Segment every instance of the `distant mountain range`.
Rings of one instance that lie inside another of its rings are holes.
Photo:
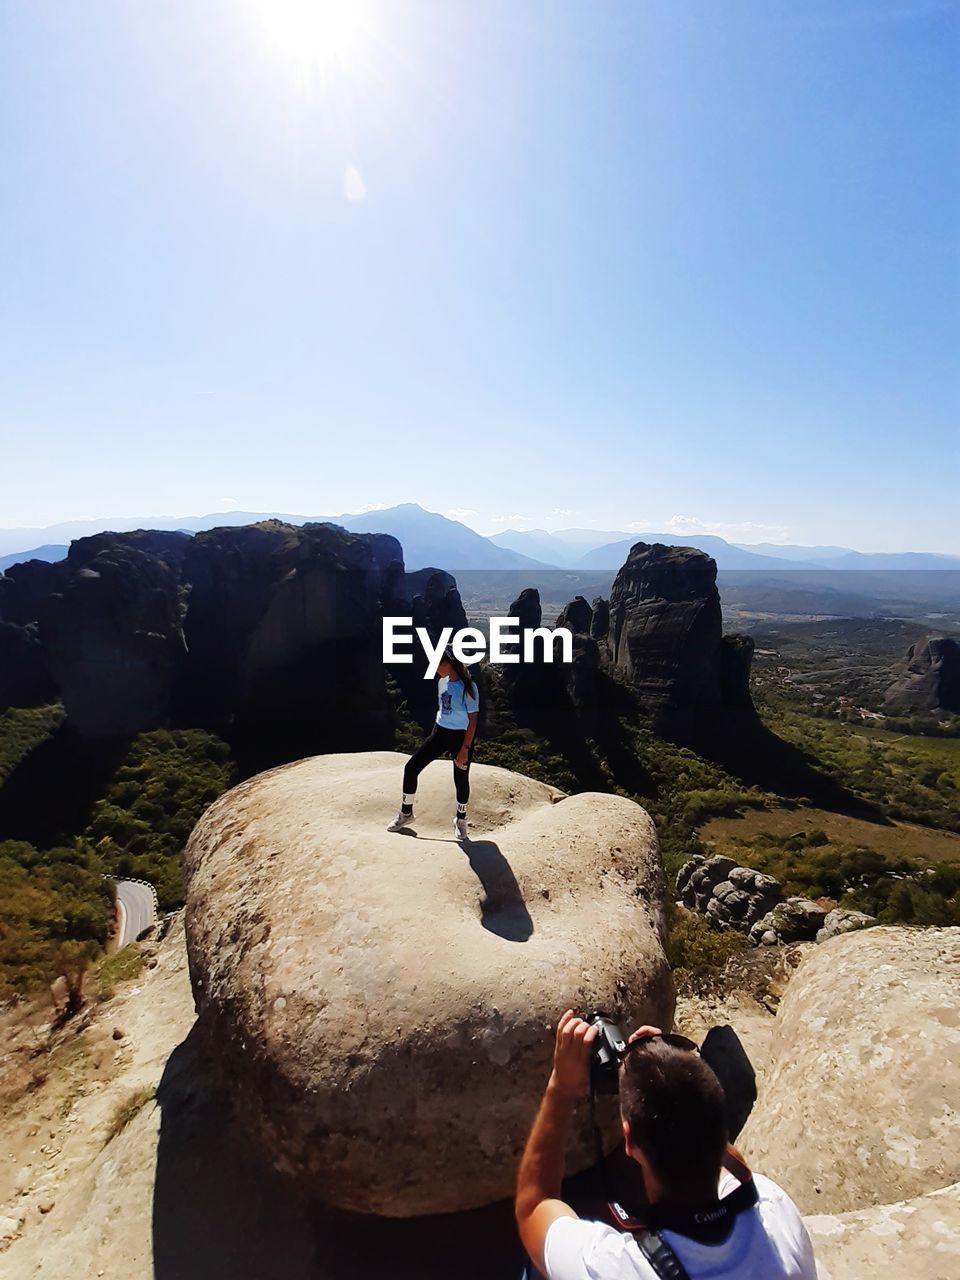
[[[65,558],[68,551],[68,544],[47,544],[25,551],[0,556],[0,573],[4,572],[10,565],[29,560],[39,560],[54,563]]]
[[[770,571],[921,570],[960,570],[960,556],[918,552],[869,554],[834,546],[806,547],[766,543],[754,545],[735,544],[715,535],[684,536],[656,531],[634,532],[572,528],[553,532],[508,530],[487,538],[461,523],[411,503],[354,514],[308,516],[277,512],[219,512],[197,517],[130,517],[68,522],[36,529],[0,529],[0,571],[23,559],[59,560],[73,539],[104,531],[124,532],[139,528],[179,530],[190,533],[217,527],[241,525],[267,519],[279,519],[295,525],[325,520],[355,532],[387,532],[401,540],[408,572],[433,565],[455,573],[459,570],[617,570],[623,563],[631,546],[640,541],[699,547],[713,557],[721,571]]]

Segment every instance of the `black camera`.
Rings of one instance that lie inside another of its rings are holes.
[[[591,1059],[591,1090],[598,1095],[616,1095],[619,1091],[619,1066],[627,1048],[627,1043],[618,1025],[606,1015],[600,1012],[595,1012],[586,1019],[589,1025],[597,1027],[598,1033],[592,1044],[593,1051]]]

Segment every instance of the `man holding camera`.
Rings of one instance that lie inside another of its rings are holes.
[[[589,1096],[591,1065],[600,1028],[566,1011],[558,1023],[553,1070],[521,1160],[515,1208],[521,1239],[533,1263],[549,1280],[683,1280],[709,1276],[713,1280],[817,1280],[811,1243],[795,1205],[781,1188],[767,1178],[753,1176],[728,1144],[724,1093],[717,1078],[691,1042],[645,1025],[631,1036],[620,1061],[620,1108],[627,1156],[638,1164],[647,1200],[642,1222],[631,1221],[618,1206],[611,1206],[619,1227],[582,1219],[560,1198],[567,1131],[576,1102]]]

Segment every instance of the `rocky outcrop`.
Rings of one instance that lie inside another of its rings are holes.
[[[557,619],[556,627],[565,627],[575,634],[591,636],[592,615],[593,611],[590,605],[583,596],[578,595],[562,609]]]
[[[708,858],[696,855],[684,864],[677,876],[676,887],[679,901],[688,908],[702,913],[719,929],[731,928],[748,933],[752,925],[780,901],[782,895],[779,882],[774,878],[738,864],[732,859],[718,854]]]
[[[557,674],[562,678],[566,695],[588,732],[595,720],[595,710],[596,674],[600,666],[600,650],[598,642],[592,635],[593,609],[583,596],[578,595],[562,609],[558,616],[556,626],[568,628],[573,635],[572,652],[572,662],[559,668]]]
[[[803,1212],[840,1214],[908,1201],[960,1182],[960,1027],[957,1015],[957,994],[960,977],[960,929],[875,928],[836,937],[808,951],[788,987],[774,1026],[773,1065],[741,1141],[750,1164],[783,1185]]]
[[[210,530],[194,537],[184,562],[184,575],[191,587],[184,631],[190,654],[190,704],[214,727],[232,719],[236,732],[249,740],[285,742],[287,751],[308,742],[317,751],[339,745],[367,745],[386,730],[388,712],[381,655],[382,592],[384,588],[383,538],[378,541],[379,558],[374,556],[368,539],[322,523],[300,528],[269,520],[255,525]],[[403,559],[399,544],[393,540],[388,565]]]
[[[566,694],[570,704],[578,713],[584,730],[588,731],[595,721],[595,709],[596,677],[600,664],[599,646],[591,636],[575,632],[573,639],[572,663],[558,668],[563,677]]]
[[[456,1211],[511,1195],[517,1160],[549,1069],[554,1019],[564,1007],[607,1009],[626,1024],[673,1022],[672,986],[663,950],[660,867],[653,824],[639,805],[615,795],[583,794],[567,797],[542,784],[498,768],[474,765],[471,839],[465,846],[428,837],[447,833],[453,797],[449,769],[437,761],[420,778],[417,839],[385,832],[383,823],[394,806],[404,757],[385,752],[311,758],[251,779],[219,799],[198,824],[185,851],[187,941],[201,1032],[230,1095],[270,1158],[319,1198],[339,1207],[392,1216]],[[577,1114],[569,1167],[583,1168],[595,1159],[589,1117]],[[612,1113],[606,1135],[616,1142],[617,1118]]]
[[[825,925],[829,907],[804,897],[792,896],[774,906],[767,914],[753,924],[750,929],[751,940],[757,945],[776,945],[815,940],[819,932]]]
[[[755,646],[752,636],[740,633],[722,635],[719,653],[719,679],[721,703],[727,708],[752,711],[753,705],[750,690],[750,675]]]
[[[54,701],[57,696],[57,689],[45,663],[36,624],[22,626],[12,622],[0,621],[0,709],[12,706],[31,707]]]
[[[424,627],[435,641],[444,628],[449,626],[456,630],[467,626],[467,619],[455,578],[449,573],[443,570],[428,568],[404,575],[404,587],[406,596],[411,601],[410,612],[415,627]]]
[[[570,663],[560,662],[557,650],[553,662],[544,661],[544,646],[538,641],[534,644],[532,660],[525,660],[524,634],[544,626],[539,591],[527,587],[510,605],[509,616],[519,621],[519,634],[516,642],[508,641],[503,646],[504,652],[518,654],[519,662],[504,665],[502,672],[515,707],[524,719],[533,710],[548,717],[564,716],[570,710],[576,713],[581,730],[589,735],[596,720],[596,680],[601,658],[599,644],[592,634],[593,609],[583,596],[577,596],[562,608],[554,626],[570,630],[572,638]]]
[[[596,597],[592,603],[592,612],[590,634],[598,643],[605,645],[608,639],[610,622],[610,610],[609,601],[601,597]]]
[[[332,524],[289,525],[268,521],[255,525],[214,529],[195,536],[151,531],[98,535],[73,542],[66,560],[53,564],[30,562],[13,566],[0,579],[0,649],[9,660],[0,693],[8,703],[26,688],[34,697],[62,695],[70,724],[87,736],[127,735],[174,720],[210,727],[260,746],[269,758],[275,742],[289,751],[372,745],[386,737],[390,714],[381,659],[381,619],[384,612],[409,614],[401,545],[389,535],[353,535]],[[433,572],[425,592],[423,621],[464,625],[465,617],[453,579]]]
[[[836,936],[875,924],[875,918],[851,909],[835,908],[798,896],[783,899],[781,886],[775,878],[738,864],[731,858],[721,855],[709,857],[695,855],[681,867],[676,880],[677,899],[681,904],[702,914],[718,929],[732,928],[748,934],[755,945],[778,945],[809,941],[824,942]]]
[[[65,560],[54,563],[30,561],[11,566],[0,580],[0,705],[33,705],[62,696],[70,722],[88,736],[124,735],[163,723],[184,656],[178,593],[178,573],[188,535],[141,530],[125,534],[100,534],[74,541]]]
[[[885,696],[884,704],[888,711],[915,714],[960,713],[960,644],[950,637],[931,637],[909,647],[905,670],[890,687]]]
[[[726,707],[742,706],[749,703],[748,678],[752,641],[724,641],[714,559],[694,548],[641,543],[634,545],[615,580],[610,599],[609,645],[613,661],[629,675],[647,713],[662,726]]]
[[[537,629],[542,626],[542,609],[539,591],[534,588],[525,588],[511,603],[508,610],[508,616],[518,620],[518,637],[516,642],[506,641],[503,645],[504,652],[518,655],[522,664],[524,651],[523,636],[524,632]]]
[[[815,940],[819,943],[825,942],[836,936],[870,926],[876,923],[876,917],[852,909],[836,908],[827,913],[823,925],[816,934]]]
[[[129,735],[162,724],[167,717],[174,686],[185,658],[176,572],[154,547],[148,550],[143,539],[120,540],[107,534],[73,543],[66,560],[52,566],[58,577],[57,589],[41,604],[38,634],[45,664],[60,690],[68,720],[86,736]]]

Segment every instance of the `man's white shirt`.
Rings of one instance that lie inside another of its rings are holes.
[[[798,1210],[787,1194],[776,1183],[760,1175],[753,1175],[760,1200],[754,1208],[738,1215],[727,1240],[711,1246],[666,1230],[661,1235],[677,1255],[692,1280],[816,1280],[817,1275],[812,1246]],[[632,1236],[604,1223],[565,1216],[552,1222],[545,1239],[545,1261],[548,1280],[656,1280],[656,1275]],[[719,1189],[722,1198],[738,1185],[731,1174],[723,1174]]]

